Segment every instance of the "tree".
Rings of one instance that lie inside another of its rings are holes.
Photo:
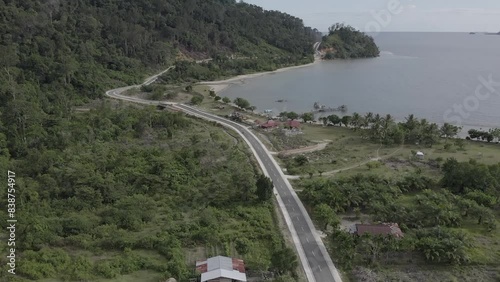
[[[337,263],[345,269],[351,269],[356,256],[356,244],[354,236],[342,230],[337,229],[332,232],[328,237],[332,250],[335,255],[332,259],[336,259],[336,263]]]
[[[295,156],[294,160],[298,166],[302,166],[309,162],[309,161],[306,156],[302,155],[300,155],[296,157]]]
[[[426,259],[427,260],[434,263],[442,263],[461,264],[469,262],[469,257],[466,249],[471,246],[470,242],[464,233],[440,227],[429,229],[417,230],[417,238],[416,249],[423,253]]]
[[[332,123],[334,125],[341,124],[342,120],[339,116],[335,115],[331,115],[327,117],[328,121]]]
[[[185,87],[185,90],[189,93],[191,93],[193,89],[193,86],[191,85],[189,85]]]
[[[200,105],[203,101],[204,100],[203,96],[197,95],[196,95],[191,98],[191,104],[196,105]]]
[[[279,275],[283,275],[287,273],[293,274],[298,265],[297,257],[295,253],[292,249],[286,247],[281,249],[274,251],[272,255],[271,260],[272,269]]]
[[[225,104],[227,104],[231,102],[231,100],[227,97],[223,97],[222,100]]]
[[[341,119],[341,123],[344,124],[345,128],[346,127],[350,124],[351,120],[351,116],[343,116]]]
[[[243,109],[247,109],[251,106],[249,102],[245,99],[241,98],[237,97],[239,98],[236,98],[233,102],[235,105]]]
[[[220,101],[222,98],[219,96],[215,96],[214,99],[216,101]]]
[[[441,136],[444,136],[448,141],[448,138],[452,138],[456,136],[460,130],[460,127],[452,125],[448,123],[446,123],[440,128],[440,132]]]
[[[362,116],[358,113],[354,112],[356,113],[353,113],[350,121],[350,125],[356,130],[360,129],[363,123],[362,118]]]
[[[303,121],[307,123],[307,122],[315,120],[314,119],[314,114],[309,112],[310,113],[305,113],[301,115],[301,117],[303,120]]]
[[[209,96],[215,98],[217,96],[215,91],[214,90],[210,90],[209,92]]]
[[[500,143],[500,128],[493,128],[495,129],[490,129],[489,132],[491,135],[492,136],[498,140],[496,141],[499,141]]]
[[[332,208],[326,204],[323,203],[317,206],[316,205],[314,212],[316,220],[317,220],[322,228],[323,231],[327,231],[328,225],[332,225],[333,229],[336,229],[340,223],[340,221]]]
[[[264,202],[268,201],[272,198],[274,185],[273,184],[270,178],[266,177],[265,175],[261,174],[258,178],[256,184],[257,190],[256,188],[256,193],[260,201]]]
[[[285,116],[290,119],[293,120],[297,119],[299,118],[299,114],[298,114],[295,112],[286,112]]]

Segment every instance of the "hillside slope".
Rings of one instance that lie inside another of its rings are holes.
[[[177,57],[222,57],[232,55],[243,57],[256,58],[262,63],[248,64],[245,68],[260,70],[296,64],[313,58],[312,45],[318,35],[317,31],[304,26],[300,19],[275,11],[266,11],[259,7],[230,0],[183,0],[161,1],[90,0],[70,1],[0,0],[0,70],[0,109],[10,152],[15,156],[25,154],[27,147],[51,146],[46,143],[49,128],[57,123],[54,119],[68,116],[72,105],[102,96],[105,90],[123,83],[137,83],[146,73],[174,62]]]

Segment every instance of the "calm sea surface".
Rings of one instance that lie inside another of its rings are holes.
[[[380,46],[381,54],[379,58],[370,59],[325,61],[312,66],[246,80],[244,84],[232,86],[220,94],[231,98],[240,97],[246,98],[261,111],[272,109],[274,114],[284,111],[306,112],[312,110],[315,101],[327,106],[336,107],[344,104],[348,106],[349,112],[391,114],[400,121],[410,113],[437,123],[449,122],[467,127],[500,127],[500,36],[490,35],[470,35],[466,33],[382,33],[375,36],[376,43]],[[496,93],[483,86],[481,78],[487,82],[490,76],[496,84],[492,86]],[[284,99],[288,102],[278,103],[278,99]]]

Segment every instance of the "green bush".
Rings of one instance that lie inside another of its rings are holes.
[[[154,90],[154,86],[151,84],[147,85],[142,85],[140,89],[143,92],[149,93],[153,91]]]

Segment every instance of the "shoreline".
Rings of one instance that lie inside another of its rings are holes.
[[[315,56],[314,62],[302,65],[294,66],[287,67],[278,69],[273,71],[261,72],[249,74],[241,75],[227,79],[223,80],[210,81],[198,82],[197,85],[204,85],[209,87],[217,94],[218,94],[229,88],[232,85],[237,84],[241,84],[245,83],[245,80],[263,76],[267,75],[274,74],[296,69],[313,66],[314,65],[321,61],[321,59]]]

